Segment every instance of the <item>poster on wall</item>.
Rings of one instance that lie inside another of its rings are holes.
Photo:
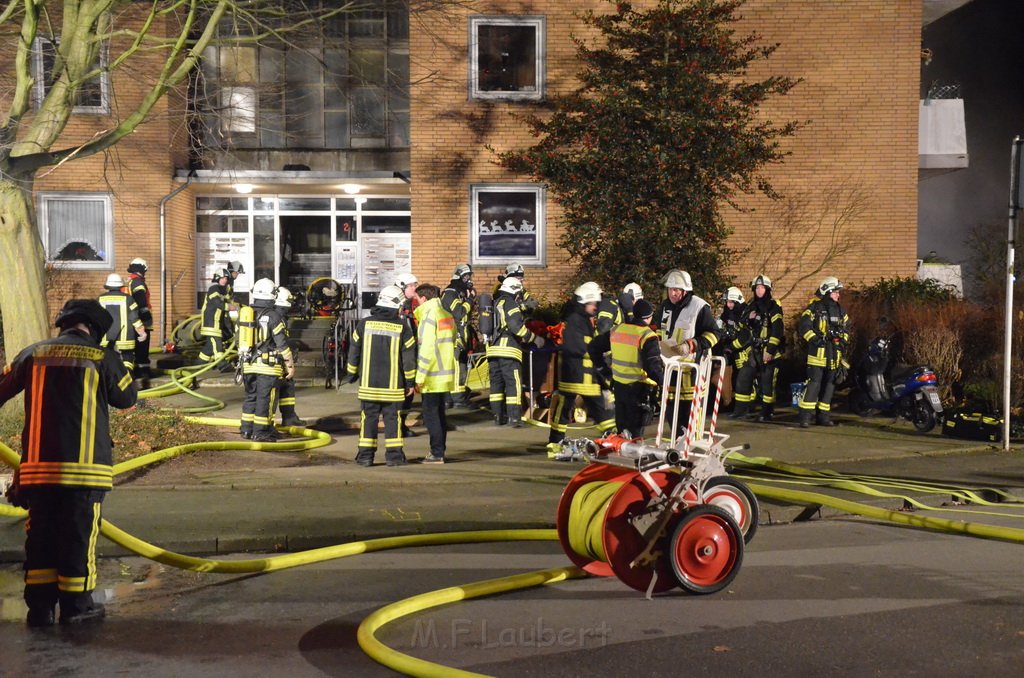
[[[379,292],[382,288],[392,284],[397,274],[401,272],[412,271],[411,235],[407,233],[393,234],[364,234],[362,240],[364,266],[363,271],[363,282],[360,286],[361,291]]]
[[[348,243],[338,242],[335,246],[335,279],[342,284],[352,284],[357,283],[359,258],[358,253],[358,245],[354,243]]]
[[[220,267],[225,267],[230,261],[240,261],[247,272],[252,270],[251,253],[248,233],[220,233],[202,232],[196,234],[197,290],[204,293],[211,283],[213,272]],[[241,273],[235,281],[234,286],[235,292],[248,292],[251,286],[251,280],[248,273]]]
[[[473,187],[475,206],[473,242],[474,246],[474,260],[478,263],[507,263],[514,260],[523,263],[543,263],[543,221],[541,189],[537,187]]]

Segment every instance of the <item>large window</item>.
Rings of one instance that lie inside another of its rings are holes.
[[[213,147],[284,149],[408,148],[409,144],[409,82],[408,7],[401,0],[375,0],[357,5],[362,8],[338,13],[301,33],[286,32],[282,41],[266,40],[231,45],[231,39],[242,30],[237,21],[227,20],[219,30],[226,43],[206,49],[195,95],[205,121],[202,137]],[[306,7],[334,7],[328,0],[303,0]]]
[[[499,185],[475,185],[471,187],[471,264],[505,265],[513,261],[525,264],[543,265],[545,261],[545,224],[544,215],[545,193],[542,186],[524,184],[503,184]]]
[[[40,222],[43,241],[46,249],[47,261],[69,268],[92,269],[109,269],[113,267],[112,250],[112,208],[110,194],[39,193],[38,197]]]
[[[92,68],[98,74],[80,85],[76,94],[76,102],[73,112],[78,113],[105,115],[109,113],[109,73],[105,72],[106,60],[106,47],[100,49]],[[60,71],[54,70],[57,63],[57,43],[43,38],[37,38],[33,46],[32,59],[33,76],[35,81],[33,87],[33,99],[36,106],[40,105],[54,83],[61,75]]]
[[[515,99],[538,100],[543,97],[545,70],[545,17],[492,17],[478,16],[470,18],[470,97],[478,99]]]

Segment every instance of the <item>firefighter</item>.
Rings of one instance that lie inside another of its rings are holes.
[[[666,298],[661,304],[655,316],[655,328],[661,340],[677,347],[678,355],[698,361],[719,342],[718,330],[711,307],[705,300],[693,294],[691,277],[687,271],[672,269],[665,277]],[[694,391],[692,373],[684,373],[681,394],[682,401],[677,404],[681,432],[687,424]],[[670,388],[670,398],[674,398],[675,388]]]
[[[840,291],[843,287],[837,278],[830,276],[823,279],[816,293],[800,316],[799,331],[807,345],[807,385],[799,406],[799,423],[802,428],[809,427],[813,418],[818,425],[833,426],[830,414],[831,400],[835,385],[834,380],[835,374],[844,364],[844,356],[849,340],[848,328],[849,318],[839,303]]]
[[[469,391],[467,387],[470,345],[469,324],[475,293],[472,277],[473,272],[470,264],[458,264],[454,270],[448,287],[440,294],[440,305],[454,317],[456,325],[456,342],[455,346],[456,362],[456,385],[451,396],[452,407],[469,408]]]
[[[610,374],[615,402],[615,424],[620,433],[630,438],[643,437],[644,421],[644,406],[650,387],[648,380],[660,388],[663,381],[664,367],[657,335],[650,327],[654,313],[652,305],[641,297],[634,302],[632,312],[628,319],[614,328],[610,333],[598,335],[588,346],[588,353],[599,373],[606,375]],[[605,356],[610,351],[612,364],[609,370]]]
[[[498,285],[494,290],[493,295],[496,299],[500,292],[501,286],[505,280],[511,277],[517,278],[522,285],[521,302],[525,310],[532,312],[538,307],[538,303],[525,287],[525,269],[520,263],[510,263],[506,267],[503,275],[498,275]]]
[[[136,372],[143,381],[143,387],[147,385],[151,376],[150,349],[153,327],[153,319],[150,301],[150,294],[145,277],[149,267],[145,259],[135,258],[130,263],[127,269],[129,274],[128,291],[132,297],[138,309],[138,314],[145,330],[145,335],[138,335],[135,344],[135,356]]]
[[[281,438],[273,426],[273,419],[279,382],[283,379],[291,381],[294,377],[294,361],[288,345],[284,319],[275,305],[277,289],[273,281],[263,277],[254,283],[251,293],[253,312],[253,340],[242,366],[243,384],[246,393],[243,402],[240,429],[242,436],[257,442],[273,442]]]
[[[281,413],[283,426],[306,426],[307,422],[296,415],[296,391],[294,377],[290,378],[283,375],[278,384],[277,400]],[[288,337],[287,322],[288,314],[292,306],[294,297],[286,287],[279,287],[275,299],[275,305],[285,324],[285,336],[287,341]]]
[[[631,318],[633,305],[637,299],[643,298],[642,290],[637,283],[631,282],[625,286],[617,299],[607,295],[603,296],[602,300],[598,308],[596,319],[597,334],[605,334],[611,331],[614,327]]]
[[[547,449],[549,459],[561,454],[561,446],[574,410],[577,396],[581,397],[584,409],[594,422],[600,435],[616,427],[613,413],[608,411],[602,391],[603,379],[596,371],[591,357],[588,353],[588,346],[598,334],[595,325],[597,310],[602,298],[601,288],[595,282],[588,282],[577,287],[565,318],[565,326],[559,360],[557,391],[559,396],[552,418]]]
[[[388,466],[401,466],[407,463],[403,447],[403,438],[399,422],[398,411],[406,397],[414,393],[416,369],[416,339],[409,325],[401,319],[399,312],[405,297],[403,290],[393,285],[381,290],[376,304],[368,316],[361,319],[352,333],[346,369],[352,383],[359,383],[358,394],[361,404],[360,432],[356,457],[356,464],[368,467],[373,465],[377,444],[378,421],[383,418],[385,434],[385,461]]]
[[[0,406],[24,390],[24,427],[22,435],[22,459],[7,497],[14,504],[27,509],[24,574],[24,599],[28,607],[27,624],[35,628],[54,625],[56,607],[59,603],[61,625],[98,621],[104,617],[104,607],[91,598],[96,585],[95,552],[102,500],[112,487],[112,446],[109,433],[109,405],[122,409],[135,405],[137,394],[132,378],[117,353],[99,345],[114,321],[96,300],[74,299],[67,302],[55,320],[60,336],[29,346],[9,363],[0,377]]]
[[[524,321],[523,286],[518,276],[510,275],[503,280],[494,303],[494,334],[486,349],[489,368],[490,392],[489,400],[496,424],[502,426],[507,424],[517,428],[522,426],[522,376],[523,347],[531,343],[541,347],[543,340],[528,329]]]
[[[418,304],[415,311],[417,322],[418,355],[415,379],[416,389],[421,393],[424,422],[429,434],[430,453],[424,458],[423,463],[438,464],[445,462],[447,423],[445,410],[447,398],[457,386],[457,365],[455,352],[457,341],[457,324],[455,318],[441,304],[439,287],[425,283],[416,288]]]
[[[226,311],[227,286],[230,279],[230,274],[226,268],[218,268],[214,272],[201,309],[201,327],[200,334],[205,340],[199,354],[199,360],[204,363],[220,361],[224,351],[224,341],[230,338],[232,331]]]
[[[761,402],[761,410],[757,421],[768,422],[773,419],[777,373],[777,363],[784,349],[784,332],[783,311],[780,304],[771,297],[772,283],[768,276],[760,274],[751,281],[751,289],[754,297],[746,307],[744,323],[749,337],[749,346],[737,364],[738,368],[736,388],[734,417],[742,417],[748,414],[759,395]],[[757,394],[754,388],[755,377],[757,381]]]
[[[121,275],[112,272],[107,278],[104,285],[105,290],[99,297],[99,303],[106,309],[113,321],[105,336],[101,341],[102,346],[111,346],[119,353],[126,368],[130,373],[135,369],[136,337],[141,340],[148,340],[148,334],[139,316],[139,310],[132,296],[125,292],[125,285]]]
[[[415,275],[406,271],[397,275],[393,286],[403,291],[403,300],[398,312],[400,316],[410,329],[414,338],[416,334],[416,318],[414,314],[417,303],[415,290],[419,283]],[[399,410],[399,421],[403,437],[415,437],[416,433],[405,424],[412,407],[413,397],[411,392],[403,401]]]
[[[733,372],[738,369],[738,364],[746,358],[745,349],[749,346],[750,338],[745,325],[745,300],[742,292],[738,287],[730,286],[724,296],[724,304],[718,319],[720,340],[713,350],[714,354],[724,357],[727,361],[723,378],[722,406],[727,407],[733,404]],[[730,416],[739,416],[735,410]]]
[[[229,279],[225,288],[225,301],[227,306],[234,304],[234,290],[235,282],[240,274],[245,272],[242,262],[236,260],[229,262],[226,268],[229,274]]]

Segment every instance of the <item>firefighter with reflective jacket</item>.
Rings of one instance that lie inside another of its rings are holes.
[[[282,415],[282,426],[306,426],[307,422],[296,415],[296,391],[294,379],[283,376],[278,383],[277,401]],[[275,299],[275,305],[285,324],[285,338],[288,339],[287,320],[294,298],[290,291],[284,287],[279,287]]]
[[[135,353],[136,374],[144,380],[148,380],[151,376],[150,357],[150,345],[154,326],[150,300],[150,293],[144,276],[148,270],[148,263],[143,258],[135,258],[130,263],[127,269],[129,274],[128,285],[128,290],[138,309],[138,314],[145,330],[145,335],[136,336]]]
[[[607,409],[602,389],[605,380],[596,372],[588,347],[597,335],[595,320],[602,293],[600,286],[593,282],[588,282],[577,287],[565,318],[565,327],[563,331],[563,342],[559,353],[557,389],[559,396],[552,418],[547,449],[549,459],[558,456],[575,408],[576,397],[580,397],[587,414],[594,422],[600,435],[615,428],[614,414]]]
[[[245,392],[243,403],[240,429],[242,436],[257,442],[273,442],[281,437],[272,425],[279,382],[283,379],[294,379],[294,363],[291,351],[288,345],[284,319],[275,305],[277,289],[273,281],[263,277],[254,283],[251,293],[253,314],[252,343],[246,347],[246,354],[242,360],[242,375]]]
[[[416,288],[418,303],[416,308],[418,353],[415,381],[417,390],[421,393],[424,422],[429,434],[429,455],[424,458],[423,463],[434,464],[444,463],[447,437],[446,400],[456,387],[456,357],[455,353],[457,329],[455,318],[442,306],[440,299],[441,290],[436,285],[424,284]]]
[[[801,315],[799,322],[799,332],[807,344],[807,374],[808,380],[803,397],[799,405],[799,423],[802,428],[808,428],[813,418],[818,425],[829,426],[835,425],[830,416],[830,404],[835,385],[836,372],[844,366],[844,356],[849,340],[848,328],[849,318],[839,303],[840,290],[844,287],[837,278],[829,276],[822,281],[815,295]]]
[[[242,262],[236,260],[231,262],[225,267],[229,275],[228,281],[225,287],[225,302],[227,306],[231,306],[234,302],[234,290],[235,282],[240,274],[245,272]]]
[[[745,326],[745,300],[742,292],[739,288],[732,286],[726,290],[723,307],[718,319],[719,329],[719,341],[712,351],[714,355],[721,356],[726,359],[726,365],[723,377],[723,390],[720,404],[725,408],[733,404],[733,379],[738,358],[749,345],[750,339]]]
[[[516,428],[522,426],[522,375],[523,347],[531,343],[541,346],[544,341],[526,327],[522,300],[523,286],[518,276],[510,275],[503,280],[494,303],[494,334],[486,349],[489,368],[490,392],[489,400],[496,424],[500,426],[508,424]]]
[[[779,303],[772,296],[772,282],[768,276],[760,274],[750,282],[754,298],[747,304],[745,324],[749,337],[749,345],[740,355],[737,361],[738,371],[736,381],[735,407],[733,417],[747,416],[759,394],[761,402],[761,410],[758,420],[764,422],[773,420],[777,372],[777,362],[784,349],[784,332],[783,311]],[[755,378],[757,382],[757,394],[754,389]]]
[[[657,335],[650,327],[654,313],[652,305],[641,297],[634,302],[631,316],[624,322],[616,326],[610,333],[598,335],[588,346],[588,353],[599,373],[609,372],[604,354],[610,352],[612,362],[610,371],[615,402],[615,424],[620,433],[630,438],[643,437],[644,417],[643,406],[652,381],[660,390],[663,379],[664,367]]]
[[[469,324],[475,294],[472,278],[472,267],[468,264],[460,264],[455,267],[448,287],[441,292],[440,304],[454,319],[456,326],[455,354],[456,358],[456,385],[451,397],[453,407],[469,407],[469,393],[467,385],[469,366],[469,351],[470,347]]]
[[[408,326],[415,338],[417,332],[415,310],[418,303],[415,291],[419,283],[415,275],[409,272],[405,272],[397,275],[393,286],[403,291],[403,300],[399,310],[399,315]],[[411,392],[404,400],[399,410],[399,421],[403,437],[415,437],[416,433],[407,426],[406,421],[412,407],[413,399]]]
[[[718,328],[710,305],[703,299],[693,294],[692,278],[687,271],[672,269],[665,277],[666,298],[661,304],[655,316],[655,328],[662,342],[674,347],[675,352],[686,359],[698,361],[719,342]],[[692,372],[684,372],[682,378],[681,402],[677,403],[680,428],[687,426],[694,390]],[[674,398],[675,388],[670,388],[670,398]]]
[[[637,283],[631,282],[625,286],[618,298],[614,298],[609,295],[603,295],[602,300],[599,305],[596,317],[596,328],[599,335],[608,333],[616,326],[631,318],[633,305],[637,299],[643,299],[643,291]]]
[[[407,463],[403,446],[403,437],[399,423],[398,411],[406,397],[414,393],[416,370],[416,339],[412,328],[398,315],[405,296],[403,290],[393,285],[381,290],[376,304],[368,316],[361,319],[352,333],[348,357],[347,371],[353,383],[359,382],[358,394],[361,404],[360,432],[355,462],[361,466],[372,466],[377,447],[378,421],[383,418],[385,434],[385,461],[388,466],[401,466]]]
[[[232,329],[226,310],[227,287],[230,275],[226,268],[217,268],[212,275],[212,284],[208,289],[201,308],[201,327],[200,334],[205,341],[198,355],[201,362],[219,361],[224,351],[224,342],[232,336]]]
[[[105,290],[99,297],[99,303],[106,309],[113,321],[105,336],[101,341],[101,345],[113,347],[119,354],[125,366],[130,372],[134,370],[136,351],[136,337],[143,340],[148,339],[148,334],[139,316],[139,310],[131,295],[124,291],[125,283],[119,274],[113,273],[107,277],[104,286]]]
[[[124,409],[135,405],[137,393],[131,376],[114,350],[99,346],[113,319],[96,300],[74,299],[66,303],[54,322],[61,330],[60,336],[29,346],[9,363],[0,377],[0,406],[24,390],[24,421],[21,462],[7,496],[12,504],[29,509],[26,524],[24,591],[28,626],[51,626],[55,620],[55,607],[59,604],[61,625],[102,620],[105,608],[91,599],[96,585],[95,545],[99,532],[101,503],[112,486],[112,446],[109,432],[108,405]]]
[[[522,292],[520,293],[521,301],[525,311],[534,311],[538,307],[538,303],[525,287],[525,269],[520,263],[509,263],[505,269],[504,274],[498,276],[498,285],[494,290],[493,295],[496,299],[500,293],[502,284],[509,278],[517,278],[522,287]]]

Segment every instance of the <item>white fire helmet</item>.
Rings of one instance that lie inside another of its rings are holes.
[[[844,289],[842,284],[835,276],[830,276],[823,279],[818,289],[820,295],[824,296],[834,291]]]
[[[644,297],[642,289],[639,284],[634,282],[630,282],[624,286],[623,291],[624,293],[631,294],[634,300],[643,299]]]
[[[110,273],[106,279],[104,286],[105,288],[113,290],[124,287],[124,282],[122,277],[116,273]]]
[[[255,282],[251,290],[252,300],[275,300],[277,288],[273,280],[266,278],[261,278]]]
[[[738,287],[732,286],[727,289],[725,297],[727,301],[732,301],[738,303],[744,303],[744,298],[742,292]]]
[[[376,306],[384,308],[395,309],[399,309],[405,300],[405,294],[403,289],[397,286],[394,285],[383,288],[378,295]]]
[[[768,290],[772,290],[772,282],[768,275],[760,274],[751,281],[750,286],[751,290],[755,289],[757,285],[763,285]]]
[[[286,308],[290,308],[292,304],[294,297],[288,289],[284,287],[279,287],[277,291],[275,302],[275,306]]]
[[[404,289],[409,285],[414,285],[418,284],[418,279],[410,272],[404,272],[397,275],[394,286],[402,289],[404,295]]]
[[[502,283],[499,289],[503,292],[514,294],[518,294],[522,292],[524,288],[522,281],[514,276],[508,276]]]
[[[602,296],[602,291],[599,285],[595,282],[586,282],[576,288],[574,292],[576,300],[581,304],[596,303],[600,303]]]
[[[677,269],[673,269],[664,277],[664,287],[672,289],[680,289],[686,291],[692,291],[693,287],[691,278],[688,272]]]

